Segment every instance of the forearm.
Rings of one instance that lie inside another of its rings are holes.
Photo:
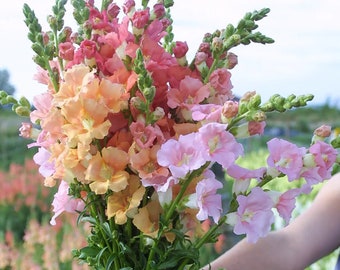
[[[256,270],[270,269],[283,270],[289,269],[294,270],[293,265],[290,265],[292,256],[297,256],[293,252],[293,248],[290,248],[290,242],[284,230],[280,230],[282,231],[270,233],[267,237],[259,239],[256,244],[248,243],[245,239],[240,242],[213,262],[210,264],[212,270],[224,269],[229,270],[245,270],[249,269]],[[206,266],[203,270],[208,270],[210,266]],[[283,245],[286,248],[282,248]]]

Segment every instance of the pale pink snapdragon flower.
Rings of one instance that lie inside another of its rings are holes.
[[[267,143],[269,152],[269,155],[267,159],[267,164],[271,167],[287,175],[289,182],[300,178],[301,173],[303,165],[303,157],[307,150],[303,147],[299,148],[299,147],[292,143],[282,139],[274,138]]]
[[[32,124],[27,122],[22,122],[22,124],[20,128],[19,129],[19,136],[23,137],[23,138],[36,140],[38,137],[40,132],[41,131],[35,128],[34,128]]]
[[[221,94],[226,95],[227,99],[231,99],[233,98],[233,94],[231,90],[233,86],[230,79],[231,77],[231,73],[225,68],[218,68],[212,72],[209,78],[210,85],[211,85],[216,92],[215,94]]]
[[[195,121],[203,121],[203,123],[210,122],[221,122],[222,108],[224,108],[220,105],[214,104],[196,104],[198,105],[194,105],[191,109],[192,115],[192,119]]]
[[[264,191],[260,187],[255,187],[248,196],[240,195],[237,196],[237,201],[239,205],[237,212],[227,214],[227,223],[234,225],[234,233],[239,235],[246,234],[249,242],[254,243],[261,237],[263,237],[267,235],[271,229],[271,225],[274,221],[274,215],[272,211],[273,202],[270,196]]]
[[[206,171],[205,176],[207,177],[197,183],[196,188],[196,193],[189,196],[189,200],[187,206],[194,208],[198,208],[199,210],[196,216],[199,221],[207,220],[210,215],[217,224],[221,216],[222,208],[222,198],[220,194],[217,194],[217,190],[223,187],[223,184],[219,181],[215,179],[215,175],[210,171]]]
[[[309,154],[305,155],[304,162],[304,167],[301,176],[305,178],[307,184],[311,185],[316,184],[322,181],[331,177],[332,167],[335,162],[337,158],[338,152],[330,145],[322,141],[318,141],[312,145],[309,149]]]
[[[33,157],[34,162],[41,167],[39,167],[39,172],[42,176],[47,177],[51,176],[55,171],[55,167],[54,162],[50,160],[51,154],[49,151],[42,147],[39,147],[38,151]]]
[[[235,137],[240,138],[238,139],[244,138],[248,138],[251,136],[257,135],[261,135],[264,133],[265,125],[266,127],[266,122],[264,121],[259,121],[261,122],[255,121],[249,121],[237,127],[237,128],[235,131]]]
[[[149,125],[145,126],[145,124],[140,121],[138,121],[130,124],[130,130],[133,137],[139,147],[143,149],[151,147],[156,139],[161,143],[164,141],[164,136],[161,130],[160,130],[159,126],[155,125],[156,126]]]
[[[200,146],[204,149],[203,152],[204,158],[208,161],[216,162],[220,164],[225,170],[234,163],[237,158],[243,154],[243,146],[237,142],[235,138],[230,132],[226,131],[227,125],[213,122],[211,122],[201,127],[198,131],[199,136],[200,140]]]
[[[35,123],[36,121],[45,119],[48,115],[49,114],[52,107],[53,94],[48,93],[47,92],[42,94],[36,95],[33,99],[33,105],[35,106],[36,110],[32,111],[30,115],[30,119],[32,123]]]
[[[266,171],[266,167],[262,167],[258,169],[253,170],[241,167],[236,164],[232,164],[227,170],[227,174],[234,179],[233,188],[233,193],[238,194],[245,192],[249,187],[251,179],[257,179],[258,182],[260,182]]]
[[[185,76],[185,78],[181,80],[178,90],[177,88],[172,88],[168,93],[168,101],[167,103],[169,107],[173,109],[177,107],[183,108],[190,109],[193,105],[201,103],[204,99],[208,97],[210,93],[209,87],[203,84],[199,79],[188,76]]]
[[[268,193],[272,199],[274,203],[279,215],[283,218],[286,224],[288,224],[289,223],[292,216],[292,213],[295,208],[296,203],[296,199],[300,194],[305,193],[309,193],[309,189],[305,185],[304,187],[291,189],[287,191],[282,193],[277,191],[268,191]]]
[[[188,173],[198,169],[206,163],[206,161],[202,154],[202,149],[199,147],[203,145],[198,139],[197,133],[191,133],[186,135],[181,135],[178,140],[172,139],[165,142],[157,153],[157,160],[160,166],[168,167],[170,171],[175,178],[181,178],[185,177]]]
[[[69,186],[67,182],[65,181],[61,181],[57,192],[54,196],[54,199],[52,203],[54,215],[51,219],[50,222],[51,225],[56,225],[56,218],[64,212],[74,213],[79,212],[83,210],[85,205],[83,201],[80,199],[75,199],[68,194],[69,190]]]

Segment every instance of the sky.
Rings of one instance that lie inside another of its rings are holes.
[[[340,106],[340,22],[338,15],[340,8],[340,1],[336,0],[231,0],[176,0],[172,12],[175,40],[186,41],[189,46],[188,60],[191,61],[200,42],[205,33],[224,28],[229,23],[236,24],[243,16],[247,12],[261,9],[265,7],[271,9],[269,15],[258,23],[260,32],[274,39],[275,43],[267,45],[258,44],[242,45],[230,50],[237,55],[239,63],[231,72],[234,93],[239,96],[248,91],[256,91],[261,95],[263,101],[269,100],[270,96],[276,93],[286,96],[293,94],[299,95],[308,94],[314,94],[314,100],[310,103],[317,105],[326,103],[333,105]],[[46,26],[46,18],[56,0],[10,0],[0,10],[0,31],[1,35],[0,52],[0,69],[7,69],[10,74],[10,83],[16,87],[16,97],[25,96],[32,100],[34,95],[44,92],[46,88],[35,81],[33,77],[36,72],[36,66],[32,60],[33,52],[30,48],[31,44],[27,38],[27,30],[22,12],[22,7],[25,2],[33,9],[44,29],[49,30]],[[71,5],[67,3],[68,13],[65,24],[74,26],[71,16]],[[115,1],[121,3],[124,1]]]

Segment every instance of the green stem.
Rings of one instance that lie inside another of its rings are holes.
[[[114,240],[112,240],[112,248],[108,240],[108,238],[106,234],[103,229],[103,221],[105,214],[103,207],[100,202],[96,202],[97,200],[97,196],[93,194],[93,193],[87,185],[86,187],[88,194],[88,202],[90,202],[90,216],[92,216],[96,221],[96,226],[101,235],[101,237],[104,241],[106,246],[111,254],[119,254],[119,247],[117,243],[116,244]],[[118,255],[116,260],[114,260],[115,269],[121,269],[120,264],[119,260],[118,262],[119,257]],[[112,227],[112,223],[110,223],[110,227]]]
[[[198,250],[199,249],[204,245],[207,241],[225,222],[227,218],[225,214],[224,216],[220,218],[218,223],[213,225],[205,235],[201,238],[194,244],[194,248]],[[188,263],[190,261],[187,259],[183,261],[179,268],[179,270],[183,270]]]
[[[193,179],[202,174],[203,171],[209,166],[210,162],[205,163],[202,167],[196,170],[191,173],[190,174],[186,180],[183,180],[182,185],[180,191],[173,202],[171,203],[170,207],[165,216],[165,222],[166,226],[168,225],[167,223],[169,222],[179,203],[187,189],[187,188]]]
[[[212,64],[206,77],[204,80],[204,84],[207,84],[209,80],[209,78],[211,74],[215,69],[219,61],[219,60],[215,58]]]
[[[203,171],[209,166],[210,162],[206,162],[202,167],[190,173],[187,177],[187,179],[183,179],[182,182],[181,188],[178,194],[175,199],[171,203],[169,208],[165,215],[164,222],[165,223],[160,223],[161,228],[159,228],[158,234],[156,240],[155,238],[149,254],[147,264],[146,270],[150,270],[151,268],[151,263],[154,257],[155,253],[155,251],[162,236],[165,231],[169,226],[169,223],[176,209],[184,195],[187,189],[187,188],[193,179],[202,174]]]
[[[60,82],[56,81],[55,75],[49,63],[49,60],[45,58],[45,63],[46,63],[45,65],[49,75],[49,77],[51,80],[53,87],[57,93],[59,90],[59,83]]]

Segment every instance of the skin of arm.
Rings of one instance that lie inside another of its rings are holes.
[[[211,268],[207,266],[202,269],[206,270],[210,269],[215,270],[223,269],[228,270],[261,270],[265,269],[286,270],[301,270],[333,251],[340,246],[340,174],[336,174],[323,186],[310,207],[287,226],[281,230],[269,233],[266,237],[260,239],[254,244],[248,243],[246,239],[241,241],[210,264]]]

